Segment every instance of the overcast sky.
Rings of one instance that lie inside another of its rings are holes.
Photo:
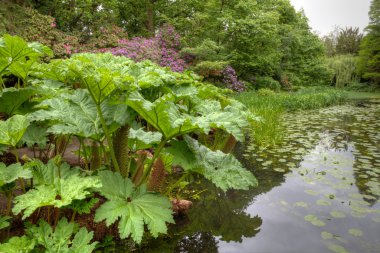
[[[304,9],[305,13],[309,20],[309,24],[313,30],[318,32],[321,35],[326,35],[333,30],[335,25],[338,25],[343,28],[347,26],[359,27],[362,31],[369,23],[368,13],[371,0],[290,0],[297,10]]]

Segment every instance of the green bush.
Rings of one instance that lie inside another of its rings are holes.
[[[274,90],[275,91],[279,91],[281,87],[280,83],[279,82],[275,80],[271,77],[263,76],[265,77],[260,77],[256,78],[256,88],[257,90],[265,88],[266,89]]]

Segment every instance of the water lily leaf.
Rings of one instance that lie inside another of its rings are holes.
[[[335,244],[332,244],[328,246],[328,249],[333,252],[338,253],[348,253],[346,249],[343,247],[339,245]]]
[[[350,230],[349,228],[349,234],[356,237],[361,237],[363,235],[363,231],[359,229],[355,228],[351,228]]]
[[[324,231],[322,231],[320,235],[321,235],[321,237],[325,240],[332,239],[334,237],[332,233]]]

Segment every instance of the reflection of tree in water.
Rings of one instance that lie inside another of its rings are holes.
[[[358,154],[355,155],[354,170],[355,184],[365,200],[372,206],[377,203],[380,196],[378,183],[380,179],[380,173],[374,171],[380,169],[380,164],[375,161],[375,154],[380,155],[380,142],[378,135],[378,131],[380,128],[380,123],[378,119],[380,118],[380,104],[374,105],[374,104],[369,107],[360,110],[367,110],[364,112],[362,111],[358,114],[366,115],[359,118],[356,125],[352,130],[356,130],[353,134],[352,139],[355,144],[355,149]]]
[[[190,236],[186,236],[178,243],[173,252],[194,253],[217,253],[218,251],[217,241],[213,234],[209,232],[198,232]]]

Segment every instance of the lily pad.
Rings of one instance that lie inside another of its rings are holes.
[[[339,245],[335,244],[332,244],[328,246],[328,249],[333,252],[338,253],[348,253],[346,249],[343,247]]]
[[[356,237],[361,237],[363,234],[362,230],[355,228],[351,228],[353,229],[349,229],[349,234]]]

